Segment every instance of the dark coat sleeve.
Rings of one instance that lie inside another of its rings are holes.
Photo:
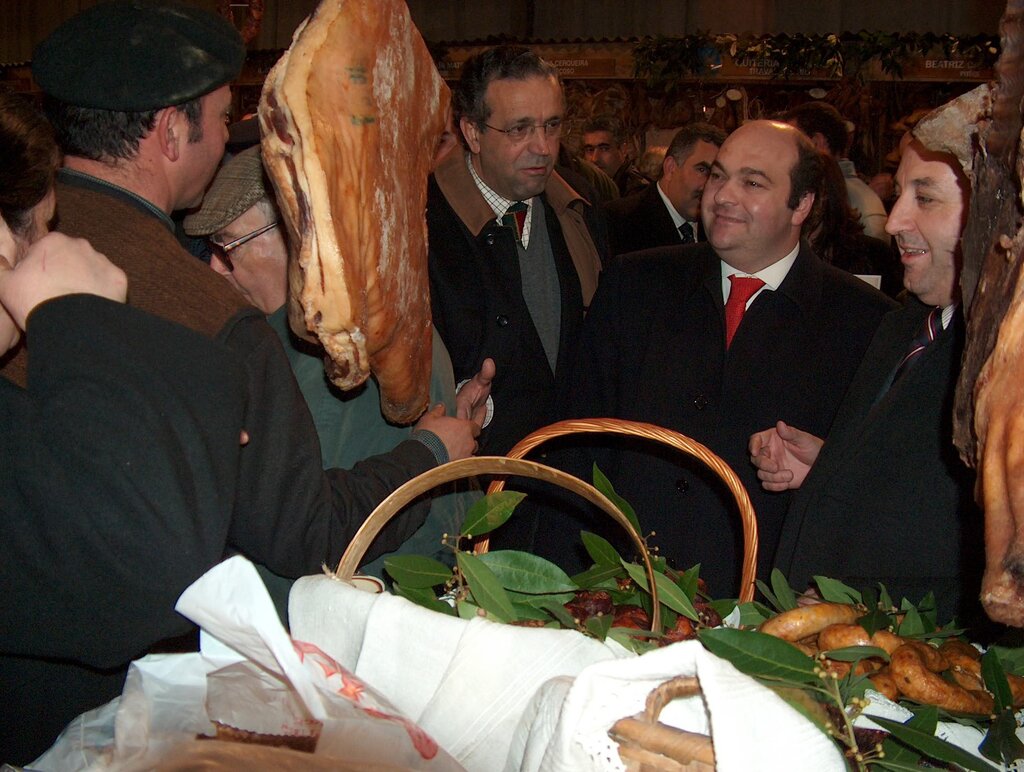
[[[260,314],[246,310],[222,334],[227,345],[244,356],[250,398],[243,426],[251,438],[242,451],[235,514],[229,536],[230,545],[284,577],[295,577],[319,571],[322,564],[335,565],[360,525],[382,499],[407,480],[437,465],[432,453],[421,441],[405,440],[388,453],[368,458],[349,470],[333,469],[323,473],[320,448],[313,421],[290,368],[279,339]],[[376,540],[366,555],[367,560],[396,548],[421,525],[426,513],[423,507],[407,510]]]
[[[188,629],[189,624],[172,610],[178,594],[194,579],[222,558],[238,461],[239,432],[245,407],[244,372],[226,348],[183,328],[121,305],[84,295],[49,302],[32,313],[28,327],[30,361],[27,391],[0,381],[3,457],[0,467],[0,501],[6,557],[0,564],[4,654],[70,658],[96,667],[113,667],[140,653],[153,642]]]

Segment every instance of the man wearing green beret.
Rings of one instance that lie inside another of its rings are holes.
[[[285,578],[319,572],[323,564],[335,564],[363,519],[387,494],[407,480],[448,460],[472,454],[480,427],[468,417],[445,416],[442,405],[429,410],[411,435],[389,452],[360,462],[351,470],[323,470],[316,432],[279,340],[259,310],[247,304],[227,281],[189,254],[176,237],[171,212],[198,205],[224,153],[230,100],[229,84],[240,72],[245,53],[239,34],[226,20],[191,6],[167,0],[114,0],[96,5],[62,24],[36,50],[32,67],[66,158],[56,186],[58,230],[87,240],[127,274],[129,304],[197,331],[222,344],[225,370],[241,367],[247,375],[245,406],[238,428],[237,473],[220,479],[222,508],[216,553],[243,553]],[[29,738],[44,749],[69,718],[120,693],[128,662],[123,660],[123,640],[156,642],[150,635],[159,630],[163,637],[190,633],[192,626],[168,607],[133,617],[147,619],[148,629],[97,629],[93,648],[56,660],[14,655],[0,643],[0,688],[6,707],[4,725],[9,737]],[[136,546],[141,555],[157,549],[161,581],[180,592],[209,568],[209,547],[157,535]],[[422,522],[425,512],[414,509],[401,516],[373,545],[368,560],[401,544]],[[118,602],[118,555],[96,554],[97,574],[110,579],[95,582],[96,603]],[[202,436],[187,436],[181,464],[209,464],[212,445]],[[41,641],[63,640],[63,622],[41,602],[38,623]],[[17,384],[25,383],[25,353],[6,361],[1,373]],[[80,530],[111,513],[67,512]],[[195,530],[172,522],[166,533],[187,535]],[[138,479],[139,488],[160,497],[153,481]],[[124,438],[111,437],[112,457]]]

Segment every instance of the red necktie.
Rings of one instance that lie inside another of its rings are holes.
[[[731,283],[731,290],[725,306],[726,340],[726,348],[728,349],[744,314],[747,302],[764,284],[763,280],[753,277],[744,277],[736,275],[732,275],[728,277]]]
[[[522,244],[523,238],[523,233],[528,212],[528,205],[524,202],[514,202],[508,208],[505,214],[501,219],[502,224],[513,229],[519,242]]]

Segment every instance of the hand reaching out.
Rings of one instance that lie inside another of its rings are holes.
[[[480,432],[480,426],[474,421],[462,418],[446,416],[445,404],[439,403],[426,412],[415,425],[416,429],[428,430],[438,436],[445,446],[450,460],[456,460],[468,457],[475,453],[478,447],[476,440]]]
[[[458,418],[469,419],[482,428],[484,424],[487,411],[487,404],[490,393],[492,382],[496,372],[495,362],[490,358],[486,358],[482,363],[480,371],[471,379],[463,383],[456,396],[456,413]]]
[[[800,487],[818,456],[825,441],[809,433],[798,430],[779,420],[775,427],[752,434],[748,447],[752,463],[758,470],[757,475],[766,490],[779,492]]]

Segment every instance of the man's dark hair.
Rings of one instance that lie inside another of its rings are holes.
[[[666,157],[671,156],[678,163],[683,163],[689,156],[698,142],[703,141],[721,147],[727,135],[723,130],[703,122],[695,122],[685,126],[678,131],[670,142],[666,152]]]
[[[78,156],[98,161],[118,159],[129,160],[138,153],[140,140],[153,130],[159,110],[140,112],[126,112],[74,106],[52,98],[45,98],[44,108],[55,130],[58,143],[65,154]],[[203,139],[201,97],[173,107],[186,116],[189,126],[188,143],[196,143]]]
[[[625,128],[622,121],[617,117],[613,115],[604,114],[590,118],[583,126],[582,133],[605,132],[609,133],[616,147],[617,147],[627,140]]]
[[[819,132],[824,137],[830,154],[837,158],[842,157],[845,153],[848,143],[848,135],[845,119],[834,106],[822,101],[812,101],[797,106],[786,112],[782,120],[795,125],[809,137]]]
[[[562,86],[557,69],[530,49],[522,46],[504,45],[482,51],[465,62],[460,79],[454,91],[453,99],[456,125],[465,118],[483,130],[491,115],[491,109],[485,100],[486,91],[491,82],[497,80],[524,80],[536,76],[553,78]]]
[[[823,172],[821,155],[807,136],[799,132],[792,132],[795,140],[798,154],[797,162],[792,168],[790,172],[791,191],[786,205],[792,210],[796,209],[805,194],[812,192],[815,196],[814,207],[820,206]]]

